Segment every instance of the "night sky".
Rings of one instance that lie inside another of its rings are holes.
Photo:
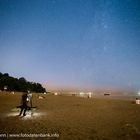
[[[9,74],[14,77],[24,77],[30,81],[39,82],[46,85],[49,88],[59,88],[63,89],[72,88],[82,89],[101,88],[119,88],[136,90],[140,90],[140,0],[0,0],[0,72]]]

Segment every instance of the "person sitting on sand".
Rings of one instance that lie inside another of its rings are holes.
[[[30,101],[28,98],[28,94],[26,93],[22,95],[21,104],[21,110],[19,116],[21,116],[22,115],[22,111],[23,112],[23,116],[26,116],[26,111],[28,110],[29,106],[28,105]]]

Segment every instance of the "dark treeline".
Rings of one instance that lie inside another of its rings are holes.
[[[40,83],[31,82],[27,81],[24,77],[18,78],[20,79],[9,76],[9,74],[7,73],[3,73],[5,74],[0,73],[0,90],[14,91],[25,92],[29,91],[38,93],[42,93],[46,92],[45,87],[44,89]]]

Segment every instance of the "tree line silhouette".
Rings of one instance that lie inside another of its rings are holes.
[[[14,91],[25,92],[29,91],[38,93],[42,93],[46,92],[46,89],[42,87],[43,86],[39,83],[31,82],[27,81],[24,77],[19,78],[15,78],[8,75],[10,74],[6,73],[2,74],[0,71],[0,90]]]

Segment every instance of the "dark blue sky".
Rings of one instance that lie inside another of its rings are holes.
[[[11,76],[19,77],[23,76],[28,80],[44,83],[49,88],[75,88],[80,89],[95,88],[103,88],[107,87],[140,90],[140,0],[0,0],[0,71],[3,73],[8,72]]]

